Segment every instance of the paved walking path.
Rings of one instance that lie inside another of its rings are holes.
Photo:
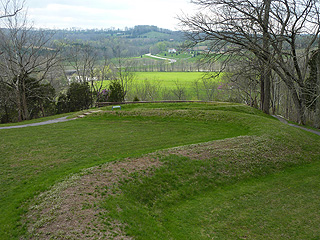
[[[67,117],[60,117],[62,118],[58,118],[53,120],[43,121],[45,122],[34,123],[21,125],[11,126],[4,127],[0,127],[0,129],[8,129],[21,128],[33,126],[38,126],[50,124],[64,122],[69,121],[74,119],[67,119]]]
[[[271,115],[276,118],[283,123],[284,123],[290,126],[294,127],[299,128],[306,131],[311,132],[320,136],[320,131],[318,131],[310,129],[300,126],[293,124],[288,123],[288,121],[282,117],[274,115]]]
[[[55,119],[37,123],[26,124],[22,125],[10,126],[4,127],[0,127],[0,131],[2,129],[8,129],[21,128],[33,126],[38,126],[56,123],[64,122],[76,119],[76,118],[67,119],[68,116],[64,117],[63,117]],[[310,129],[296,125],[288,123],[288,121],[280,116],[272,115],[272,116],[276,118],[283,123],[287,124],[290,126],[302,129],[303,130],[311,132],[320,136],[320,131],[318,131]],[[94,111],[90,112],[84,113],[84,115],[79,115],[78,117],[82,118],[83,117],[86,115],[97,112],[100,112],[98,111]]]
[[[42,122],[36,123],[26,124],[22,125],[10,126],[4,127],[0,127],[0,131],[2,129],[8,129],[21,128],[33,126],[38,126],[50,124],[64,122],[74,120],[78,118],[82,118],[86,116],[87,115],[94,113],[100,112],[102,110],[99,110],[95,111],[91,111],[84,113],[82,114],[84,115],[80,115],[75,118],[73,118],[67,119],[68,116],[55,119]]]
[[[177,62],[177,60],[168,58],[161,57],[153,55],[150,53],[144,55],[154,58],[163,60],[167,60],[171,63],[173,63]]]

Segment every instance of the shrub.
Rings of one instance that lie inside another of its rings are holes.
[[[14,91],[3,83],[0,82],[0,123],[5,123],[17,121],[17,114],[15,100],[15,95]]]
[[[97,102],[105,102],[109,101],[110,90],[104,89],[98,92],[97,93]]]
[[[83,83],[73,82],[69,87],[66,94],[61,93],[59,96],[57,103],[57,109],[58,113],[65,113],[70,112],[77,111],[90,108],[92,104],[92,95],[88,83]]]
[[[48,116],[56,114],[57,108],[56,110],[56,105],[54,100],[55,98],[55,90],[53,86],[51,84],[47,83],[45,84],[40,82],[33,78],[27,78],[26,81],[26,88],[29,90],[26,92],[26,96],[28,101],[28,110],[30,114],[30,119],[35,118]]]
[[[88,83],[84,83],[72,82],[67,92],[67,100],[69,111],[74,112],[72,111],[77,111],[90,108],[92,104],[92,97],[89,85]]]
[[[124,97],[125,95],[124,90],[122,86],[119,81],[115,80],[113,80],[110,85],[109,88],[110,92],[108,101],[113,102],[122,102],[124,101]]]
[[[62,113],[66,113],[69,112],[68,99],[66,95],[62,93],[61,93],[58,98],[57,105],[57,112],[58,114]]]

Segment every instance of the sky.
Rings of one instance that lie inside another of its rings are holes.
[[[177,16],[183,13],[191,13],[195,6],[188,0],[26,0],[25,7],[27,10],[29,20],[33,21],[34,27],[56,29],[76,28],[85,29],[103,29],[113,27],[123,29],[126,27],[133,27],[136,25],[154,25],[159,27],[174,30],[179,30]]]

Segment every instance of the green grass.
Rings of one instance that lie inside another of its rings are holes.
[[[0,130],[1,168],[1,182],[0,189],[1,193],[0,204],[2,213],[0,217],[1,235],[8,239],[17,237],[20,233],[19,224],[20,215],[26,210],[21,206],[24,202],[63,178],[69,174],[92,166],[128,156],[135,156],[164,148],[205,141],[246,134],[248,130],[238,125],[233,125],[223,122],[213,125],[205,121],[183,119],[169,116],[165,118],[161,116],[150,117],[118,116],[108,114],[97,117],[90,117],[68,122],[28,128]],[[161,134],[153,134],[159,130]],[[213,134],[219,130],[220,134]]]
[[[18,239],[26,234],[26,227],[21,220],[33,198],[64,178],[83,169],[127,157],[136,157],[158,150],[174,147],[179,148],[160,157],[163,165],[150,176],[135,174],[131,182],[124,182],[121,186],[122,194],[105,199],[103,207],[110,211],[104,218],[117,220],[126,224],[126,232],[138,239],[211,239],[219,235],[221,239],[236,239],[246,236],[252,239],[263,239],[264,234],[271,239],[279,239],[280,233],[275,230],[272,236],[269,231],[280,220],[272,219],[272,214],[279,212],[277,216],[292,219],[298,223],[292,225],[283,223],[283,227],[288,227],[288,233],[298,225],[305,229],[307,224],[304,219],[310,217],[314,220],[313,224],[295,239],[311,239],[307,236],[320,236],[317,227],[320,223],[318,217],[314,217],[318,210],[317,197],[320,191],[315,187],[319,181],[317,162],[320,158],[320,136],[287,126],[257,110],[241,105],[221,103],[181,103],[177,104],[136,104],[123,106],[122,111],[110,111],[111,107],[102,108],[108,112],[89,116],[83,119],[50,125],[18,129],[0,130],[0,212],[0,239]],[[299,208],[294,216],[283,207],[282,202],[289,193],[288,188],[293,190],[292,194],[301,194],[301,198],[293,198],[293,208]],[[256,213],[258,218],[264,216],[271,222],[264,227],[250,225],[256,217]],[[309,171],[311,176],[304,186],[295,188]],[[247,204],[237,195],[249,197],[247,210],[242,210]],[[259,207],[252,210],[255,201],[259,206],[272,208],[259,211]],[[181,155],[179,151],[187,151],[190,155]],[[275,201],[276,206],[265,204]],[[309,168],[303,166],[312,162]],[[309,195],[300,193],[310,191]],[[257,193],[250,195],[251,190]],[[113,211],[119,208],[123,211]]]
[[[163,219],[171,219],[164,223],[164,229],[167,229],[167,235],[176,239],[195,239],[319,239],[320,233],[318,228],[320,221],[320,211],[317,207],[320,203],[319,197],[320,193],[319,187],[320,181],[320,164],[317,162],[304,167],[259,179],[238,184],[228,187],[206,192],[192,199],[187,200],[177,206],[171,207],[166,209],[163,214]]]
[[[319,196],[320,192],[318,187],[320,182],[319,171],[319,162],[295,169],[291,169],[283,172],[226,186],[221,186],[221,182],[213,190],[211,181],[201,178],[197,179],[188,177],[189,181],[183,182],[183,175],[187,172],[192,176],[190,162],[185,158],[172,157],[166,160],[170,162],[165,172],[163,169],[157,172],[152,178],[144,179],[142,184],[136,181],[123,187],[124,194],[116,198],[107,199],[104,207],[110,211],[111,218],[117,216],[118,219],[124,220],[128,225],[126,229],[127,233],[137,239],[318,239],[320,235],[319,225],[320,221],[318,207],[320,203]],[[207,167],[211,165],[199,161],[192,164],[192,168]],[[197,187],[196,180],[202,183],[207,189]],[[117,212],[112,210],[115,205],[123,211]],[[215,170],[211,166],[206,174],[210,175],[209,171]],[[174,187],[167,183],[174,183]]]
[[[135,77],[131,86],[130,85],[128,96],[129,94],[131,98],[127,100],[132,102],[133,96],[137,86],[141,87],[144,83],[146,81],[155,86],[159,86],[158,93],[159,94],[177,89],[177,85],[180,88],[184,88],[185,92],[185,98],[188,100],[199,100],[196,92],[195,91],[195,86],[194,82],[199,81],[198,85],[199,89],[199,94],[202,98],[206,98],[205,93],[205,89],[202,82],[202,78],[206,76],[210,76],[202,72],[134,72]],[[211,74],[214,80],[212,81],[216,84],[213,86],[208,86],[215,91],[214,98],[217,99],[221,91],[217,89],[221,82],[226,82],[223,79],[223,74],[216,76],[213,74]],[[103,88],[108,88],[109,81],[104,81]],[[158,100],[169,100],[160,98],[162,99],[155,99]],[[221,98],[225,98],[223,93]]]
[[[122,193],[117,196],[107,198],[103,206],[109,212],[104,218],[111,219],[116,219],[126,225],[125,231],[136,239],[317,239],[320,235],[319,227],[320,222],[318,205],[320,193],[318,187],[320,180],[319,174],[320,144],[318,136],[307,133],[282,125],[270,118],[248,111],[244,106],[214,106],[215,110],[222,114],[221,109],[228,115],[223,116],[228,123],[234,119],[241,122],[245,121],[251,126],[246,137],[241,137],[181,148],[189,153],[185,156],[177,155],[173,150],[174,155],[162,157],[163,166],[155,171],[152,176],[132,175],[133,180],[124,183],[120,188]],[[211,115],[202,115],[202,119],[216,119]],[[301,141],[302,136],[308,138],[307,142]],[[208,155],[207,158],[202,159],[201,154]],[[195,113],[195,118],[200,117]],[[302,167],[311,162],[312,164]]]
[[[202,72],[136,72],[135,84],[143,84],[144,81],[148,81],[152,84],[160,86],[160,91],[170,92],[171,91],[175,91],[177,88],[184,89],[184,99],[191,100],[202,100],[207,98],[202,81],[203,78],[209,76]],[[207,88],[209,89],[213,88],[212,91],[215,91],[213,99],[218,99],[218,95],[219,95],[221,91],[217,89],[221,82],[224,82],[223,77],[223,73],[218,76],[213,76],[214,86],[210,84]],[[195,90],[195,82],[198,81],[198,89],[199,91],[198,96]]]
[[[158,56],[166,58],[174,59],[178,60],[182,59],[191,60],[189,61],[193,60],[192,57],[193,54],[188,53],[184,52],[180,53],[181,54],[177,53],[179,54],[173,53],[164,52],[156,55],[157,56]]]
[[[204,73],[200,72],[134,72],[135,76],[134,83],[141,83],[146,80],[150,81],[152,83],[158,83],[163,87],[169,88],[170,89],[176,87],[176,82],[183,85],[185,87],[189,90],[192,89],[194,81],[199,80],[204,77]],[[216,80],[217,82],[222,81],[221,77],[217,77]]]
[[[175,86],[175,82],[178,81],[178,83],[182,84],[187,88],[192,88],[192,85],[195,80],[201,79],[204,75],[204,73],[198,72],[136,72],[136,80],[139,81],[148,80],[152,82],[154,81],[156,82],[160,82],[163,87],[172,88],[176,87]],[[221,79],[217,79],[218,82]]]

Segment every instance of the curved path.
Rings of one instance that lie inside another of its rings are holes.
[[[2,129],[8,129],[21,128],[33,126],[38,126],[50,124],[56,123],[65,122],[77,119],[78,118],[82,118],[88,115],[93,113],[97,113],[101,111],[102,110],[97,110],[95,111],[90,111],[86,112],[81,115],[79,115],[75,118],[73,118],[67,119],[68,116],[63,117],[51,120],[41,122],[37,123],[26,124],[22,125],[10,126],[4,127],[0,127],[0,131]]]
[[[145,55],[152,58],[154,58],[164,60],[168,60],[169,62],[170,63],[174,63],[178,61],[174,59],[172,59],[166,58],[153,55],[150,53],[146,54]]]
[[[36,123],[26,124],[22,125],[10,126],[4,127],[0,127],[0,129],[6,129],[21,128],[33,126],[38,126],[50,124],[69,121],[72,120],[74,120],[74,118],[70,119],[67,119],[67,115],[66,117],[63,117],[55,119],[42,122]]]
[[[21,128],[33,126],[38,126],[50,124],[64,122],[76,119],[76,118],[67,119],[68,116],[64,117],[63,117],[55,119],[37,123],[26,124],[22,125],[10,126],[4,127],[0,127],[0,131],[2,129],[8,129]],[[288,123],[288,121],[280,116],[272,115],[272,116],[276,118],[283,123],[284,123],[290,126],[302,129],[303,130],[311,132],[320,136],[320,132],[315,130],[310,129],[293,124]],[[80,115],[79,117],[84,117],[84,115]],[[93,112],[88,112],[90,113],[84,114],[86,115],[91,113]]]
[[[306,131],[311,132],[320,136],[320,132],[315,130],[310,129],[300,126],[293,124],[287,123],[289,122],[285,119],[279,116],[273,115],[272,116],[276,118],[283,123],[284,123],[290,126],[294,127],[299,128]]]

